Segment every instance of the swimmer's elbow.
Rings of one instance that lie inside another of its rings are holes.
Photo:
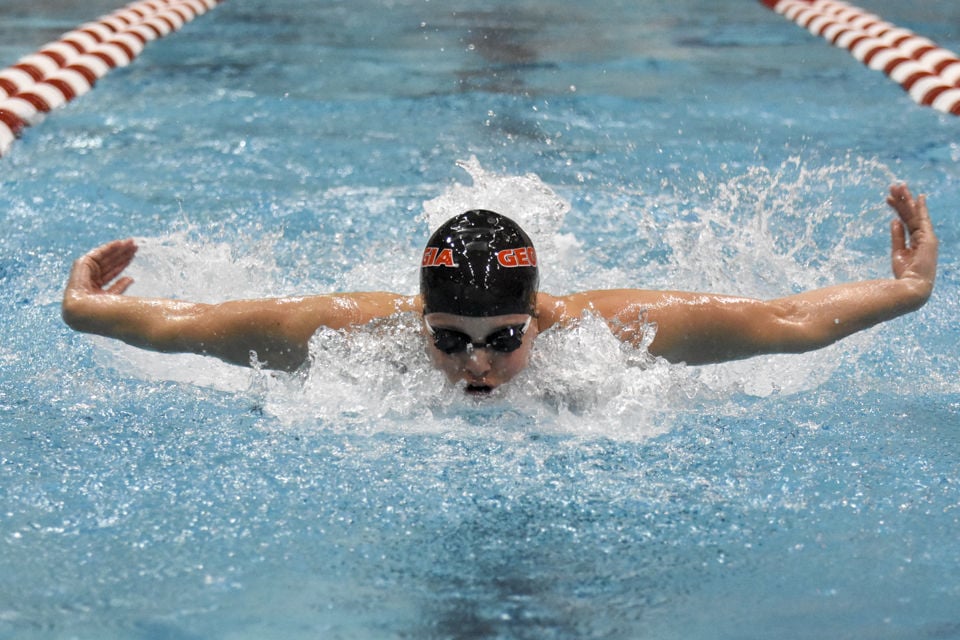
[[[778,353],[801,353],[825,347],[842,337],[841,333],[820,318],[814,307],[801,301],[784,299],[775,301],[741,300],[714,306],[709,311],[672,319],[673,323],[663,322],[650,347],[650,353],[671,362],[692,365],[714,364]]]
[[[751,301],[749,305],[725,315],[709,328],[701,339],[692,339],[680,349],[666,356],[668,360],[681,361],[693,365],[712,364],[747,359],[758,356],[782,353],[802,353],[824,347],[834,342],[836,338],[824,332],[805,306],[788,301],[777,301],[765,302]]]
[[[309,340],[313,333],[312,329],[302,326],[281,314],[270,313],[232,314],[222,315],[222,309],[214,309],[215,317],[202,325],[202,330],[191,339],[193,347],[203,354],[213,356],[230,363],[242,366],[253,366],[266,369],[291,372],[300,368],[309,358]]]
[[[762,353],[803,353],[827,347],[842,338],[847,334],[839,330],[839,320],[825,320],[814,306],[801,302],[786,300],[767,302],[768,316],[765,325],[759,330]]]

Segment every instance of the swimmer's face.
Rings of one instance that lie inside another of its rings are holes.
[[[526,314],[516,314],[485,317],[472,317],[441,313],[429,313],[424,318],[424,330],[426,334],[427,350],[433,364],[444,373],[452,383],[464,386],[466,393],[484,394],[510,380],[527,366],[533,342],[538,332],[536,318]]]

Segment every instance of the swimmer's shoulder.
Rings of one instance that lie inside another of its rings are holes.
[[[555,325],[564,325],[579,317],[586,308],[576,294],[562,296],[558,296],[538,291],[536,305],[536,313],[539,329],[543,331]]]
[[[354,305],[358,316],[357,321],[361,323],[402,313],[422,313],[422,303],[419,295],[412,296],[388,292],[360,292],[362,293],[340,294],[347,296]]]
[[[303,330],[311,334],[319,325],[337,329],[366,324],[373,321],[405,313],[422,313],[422,304],[419,296],[406,295],[388,292],[353,292],[313,295],[309,296],[279,299],[268,301],[286,316],[287,322],[294,327],[302,325]]]
[[[578,320],[585,313],[591,313],[610,320],[629,307],[655,305],[662,297],[662,292],[633,289],[610,289],[608,290],[591,290],[556,296],[539,291],[537,299],[537,314],[539,327],[542,331],[556,324],[563,325]]]

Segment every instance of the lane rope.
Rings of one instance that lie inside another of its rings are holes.
[[[47,113],[88,92],[98,80],[114,68],[126,66],[136,58],[149,43],[179,30],[182,26],[217,6],[222,0],[139,0],[106,15],[81,25],[0,72],[0,156],[5,155],[24,128],[38,123]]]
[[[960,59],[955,53],[940,47],[930,40],[885,21],[879,17],[841,0],[759,0],[766,6],[833,44],[846,49],[858,60],[870,68],[884,73],[903,88],[915,102],[947,114],[960,115]]]

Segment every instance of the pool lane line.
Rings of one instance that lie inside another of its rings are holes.
[[[879,17],[841,0],[759,0],[766,6],[838,47],[845,48],[857,59],[870,68],[884,73],[902,87],[916,103],[933,108],[947,114],[960,115],[960,57],[930,40],[885,21]]]
[[[113,68],[129,64],[149,42],[177,30],[195,17],[216,6],[219,0],[140,0],[95,21],[83,24],[0,73],[0,157],[7,152],[18,134],[27,126],[35,124],[44,114],[89,91],[97,80]]]
[[[88,92],[98,80],[114,68],[129,65],[150,42],[179,30],[183,25],[217,6],[222,0],[139,0],[95,20],[81,25],[0,72],[0,156],[5,155],[24,128],[36,124],[47,113]]]

